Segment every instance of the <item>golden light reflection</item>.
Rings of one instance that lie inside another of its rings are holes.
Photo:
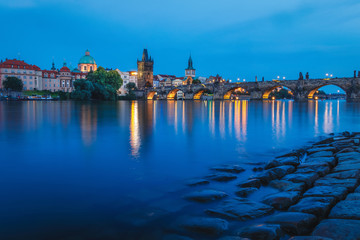
[[[82,138],[84,145],[88,146],[93,145],[91,144],[95,142],[97,135],[97,110],[96,106],[92,107],[91,105],[82,105],[81,107],[80,122],[81,132]]]
[[[333,123],[332,106],[333,103],[331,102],[326,102],[325,106],[324,117],[323,129],[325,133],[332,133],[334,128]]]
[[[318,117],[319,119],[318,113],[319,109],[318,111],[318,106],[319,102],[317,101],[315,101],[315,117],[314,126],[314,130],[316,135],[319,134],[319,121]]]
[[[214,101],[209,101],[208,107],[209,111],[209,128],[213,136],[215,136],[215,106]]]
[[[130,141],[131,151],[131,155],[136,158],[139,157],[139,152],[141,140],[140,133],[139,125],[138,106],[138,102],[136,101],[132,101],[131,106],[130,126]]]
[[[247,137],[247,127],[248,111],[248,101],[244,100],[242,102],[242,131],[243,141],[246,141]]]
[[[219,120],[219,128],[221,137],[224,138],[225,136],[225,103],[226,102],[222,101],[220,103],[220,111],[219,115],[220,113]]]

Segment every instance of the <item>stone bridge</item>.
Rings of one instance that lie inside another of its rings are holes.
[[[360,78],[333,78],[329,79],[320,79],[298,80],[267,81],[255,82],[227,83],[198,84],[196,85],[184,85],[176,87],[167,87],[151,88],[143,90],[139,90],[135,92],[138,98],[152,100],[156,94],[156,98],[162,100],[167,100],[175,99],[176,93],[181,90],[184,94],[184,99],[191,100],[201,99],[201,97],[205,92],[212,93],[214,100],[222,100],[230,99],[232,93],[237,89],[241,89],[253,100],[257,100],[268,99],[270,92],[279,87],[286,87],[292,92],[295,100],[302,101],[313,98],[314,93],[323,86],[332,85],[338,86],[346,92],[346,97],[348,101],[360,101]]]

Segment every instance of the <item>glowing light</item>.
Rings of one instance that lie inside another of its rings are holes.
[[[316,96],[313,98],[316,100],[318,100],[318,97]]]
[[[276,100],[275,99],[274,95],[273,97],[271,97],[272,100]]]

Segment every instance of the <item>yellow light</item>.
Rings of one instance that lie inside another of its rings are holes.
[[[316,96],[313,98],[316,100],[318,100],[318,97]]]
[[[275,100],[275,97],[274,96],[270,99]]]

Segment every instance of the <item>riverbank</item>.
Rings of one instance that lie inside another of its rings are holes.
[[[245,169],[237,165],[224,165],[212,168],[209,176],[189,181],[188,186],[195,189],[183,197],[189,201],[194,202],[197,208],[203,209],[204,214],[197,216],[184,216],[178,218],[175,225],[168,230],[167,239],[252,239],[256,240],[289,239],[293,240],[302,239],[360,239],[360,189],[359,185],[360,173],[360,133],[353,133],[345,132],[340,134],[330,136],[307,147],[276,158],[265,164],[254,167],[248,178],[239,182],[234,181],[244,174]],[[219,188],[208,188],[217,182],[229,184],[236,182],[236,189],[234,193],[226,192]]]

